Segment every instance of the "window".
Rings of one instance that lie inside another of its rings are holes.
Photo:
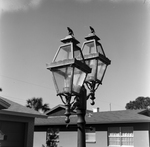
[[[91,127],[88,129],[86,129],[86,143],[95,143],[96,141],[96,137],[95,128],[91,128]]]
[[[110,127],[108,130],[108,145],[111,146],[115,146],[113,145],[120,146],[133,146],[134,142],[133,140],[134,138],[133,131],[133,127]]]

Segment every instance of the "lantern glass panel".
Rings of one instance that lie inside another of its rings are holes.
[[[74,51],[74,58],[77,58],[75,59],[80,60],[80,62],[85,63],[84,58],[82,52],[80,48],[76,46],[77,47],[73,47],[75,48]]]
[[[62,46],[60,46],[60,49],[59,47],[58,51],[54,60],[54,62],[56,62],[67,59],[72,59],[73,57],[72,48],[72,44],[68,43],[70,44],[66,44]]]
[[[97,53],[96,49],[95,42],[94,40],[86,42],[85,42],[82,48],[82,51],[83,55],[88,55],[93,53]]]
[[[98,65],[97,67],[98,61],[95,59],[91,60],[87,60],[86,63],[92,70],[90,71],[92,72],[88,74],[86,80],[87,81],[96,81],[97,77],[96,79],[97,75],[97,69]]]
[[[106,72],[107,65],[101,61],[99,59],[98,63],[97,74],[97,81],[98,79],[101,83],[104,76],[105,70]]]
[[[103,77],[106,69],[106,64],[99,60],[95,59],[91,60],[86,61],[87,65],[92,69],[91,73],[88,74],[86,80],[87,81],[93,81],[102,82]]]
[[[72,89],[72,79],[73,67],[68,66],[66,67],[61,68],[54,70],[53,71],[54,82],[55,84],[57,93],[70,93]]]
[[[73,92],[78,93],[79,93],[82,86],[86,77],[86,73],[75,67],[74,69],[73,80]]]
[[[105,55],[105,54],[101,44],[99,42],[95,43],[97,44],[97,52],[103,55],[104,57]]]

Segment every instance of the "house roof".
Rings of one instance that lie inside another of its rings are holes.
[[[87,113],[85,118],[86,120],[86,124],[102,124],[119,123],[131,123],[146,122],[150,122],[150,117],[146,115],[145,114],[146,111],[144,110],[123,110],[119,111],[109,111],[101,112],[91,113]],[[39,126],[54,125],[66,125],[65,122],[65,116],[50,116],[46,119],[39,119],[41,118],[35,119],[35,126]],[[76,124],[77,122],[77,117],[76,115],[72,115],[71,117],[70,115],[70,124]],[[147,111],[149,111],[148,109]],[[145,113],[142,113],[143,112]]]
[[[21,105],[5,98],[1,97],[0,98],[0,114],[15,115],[20,116],[33,117],[46,118],[47,116],[38,112],[34,110]]]

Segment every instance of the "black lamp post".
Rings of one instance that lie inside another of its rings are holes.
[[[98,87],[102,82],[107,67],[110,63],[110,60],[106,57],[101,44],[97,41],[101,40],[95,35],[95,30],[91,27],[90,26],[91,32],[91,34],[90,34],[85,38],[86,40],[83,45],[82,50],[76,45],[80,42],[75,39],[73,32],[70,28],[68,28],[69,34],[67,37],[61,40],[64,44],[60,46],[52,62],[47,68],[51,71],[53,75],[53,79],[56,90],[62,101],[66,107],[66,111],[65,113],[66,117],[65,122],[68,123],[70,122],[69,116],[71,115],[71,111],[75,109],[76,109],[77,114],[78,118],[77,124],[78,130],[78,147],[84,147],[86,146],[85,139],[85,126],[86,102],[89,97],[92,101],[92,105],[94,104],[95,94],[95,92]],[[85,84],[90,91],[88,95],[86,90],[84,84]]]

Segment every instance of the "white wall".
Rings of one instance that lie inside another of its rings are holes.
[[[149,147],[149,132],[147,131],[134,131],[134,147]]]
[[[58,147],[77,147],[77,132],[60,132],[59,144]],[[107,131],[97,131],[96,134],[96,143],[86,143],[86,147],[107,147]]]
[[[77,132],[73,131],[75,132],[67,131],[68,132],[62,131],[64,132],[59,132],[59,142],[58,147],[77,147]],[[134,131],[134,147],[150,147],[149,144],[149,132],[147,131],[143,131],[139,130],[141,131]],[[97,131],[96,134],[96,143],[86,143],[86,147],[107,147],[107,131]],[[46,132],[34,132],[34,146],[32,147],[42,147],[42,143],[46,147]]]
[[[77,132],[60,132],[59,135],[60,135],[59,140],[59,142],[58,147],[77,147]]]
[[[46,132],[34,132],[34,138],[33,147],[42,147],[42,144],[45,145],[45,147],[46,147],[46,136]]]

